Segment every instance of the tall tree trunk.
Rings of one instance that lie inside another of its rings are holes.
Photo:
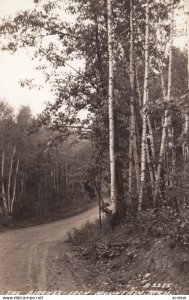
[[[153,166],[153,162],[151,161],[150,150],[150,145],[148,139],[146,139],[146,155],[149,171],[151,184],[152,190],[152,195],[154,192],[154,186],[155,180]]]
[[[138,71],[139,73],[138,68],[138,67],[139,66],[135,65],[135,71],[136,81],[136,85],[139,101],[139,107],[141,112],[142,106],[142,97],[140,87],[139,76]]]
[[[153,133],[150,117],[151,116],[147,115],[147,123],[149,132],[150,142],[150,149],[151,147],[153,161],[155,162],[155,147]],[[141,109],[142,105],[142,97],[140,89],[140,85],[139,81],[138,70],[137,65],[135,69],[136,71],[136,86],[139,100],[139,104],[141,116],[142,118],[142,113]],[[154,166],[154,171],[155,169],[155,164]]]
[[[164,101],[166,101],[166,89],[165,82],[163,74],[163,68],[161,68],[160,73],[161,80],[162,92]]]
[[[141,185],[139,199],[138,211],[141,211],[142,207],[142,203],[144,194],[145,183],[146,163],[146,141],[147,121],[147,112],[148,92],[148,87],[149,67],[149,0],[147,0],[146,3],[146,25],[145,46],[145,67],[144,88],[143,100],[142,115],[142,133],[141,154]]]
[[[135,111],[134,106],[135,108],[134,101],[134,80],[135,76],[134,71],[134,39],[133,20],[133,0],[130,0],[130,87],[131,91],[130,102],[130,114],[131,112],[130,121],[130,142],[132,147],[134,159],[135,167],[136,178],[137,188],[137,193],[139,196],[140,188],[140,171],[138,155],[137,148],[136,132],[136,128],[135,121],[136,123],[135,115]],[[130,164],[133,162],[130,158]],[[130,152],[130,156],[132,157],[132,155]],[[131,165],[130,166],[131,169]]]
[[[154,196],[154,191],[156,174],[155,157],[155,147],[153,133],[150,117],[151,116],[147,115],[147,121],[148,133],[148,137],[146,137],[146,147],[147,145],[146,152],[146,157],[148,165],[150,176],[152,188],[152,193]],[[142,97],[140,89],[140,85],[139,81],[138,70],[137,65],[135,69],[136,71],[136,84],[139,101],[139,104],[141,117],[142,119],[142,109],[141,111],[142,103]]]
[[[160,150],[156,177],[155,191],[154,206],[157,200],[157,196],[159,191],[159,185],[161,172],[164,155],[165,148],[166,144],[166,138],[168,126],[168,125],[170,121],[168,108],[165,111],[163,126],[162,130],[162,134]],[[171,95],[172,77],[172,60],[173,44],[173,40],[174,20],[174,1],[172,0],[171,19],[171,23],[170,38],[169,57],[168,77],[168,88],[166,100],[168,104],[169,103],[171,99]]]
[[[59,176],[58,172],[59,174],[58,170],[59,172],[58,168],[58,164],[56,162],[55,169],[55,173],[56,187],[56,198],[58,202],[59,200],[59,177],[58,174]]]
[[[1,184],[2,190],[1,194],[0,203],[1,210],[4,216],[5,215],[6,215],[7,210],[6,209],[6,200],[5,195],[4,180],[4,155],[3,140],[2,141],[2,153],[1,168],[1,174],[2,180],[1,178],[2,182]]]
[[[17,177],[19,168],[19,157],[17,161],[15,176],[14,179],[13,196],[12,194],[11,205],[11,209],[10,211],[11,215],[12,215],[14,207],[14,205],[16,194]]]
[[[10,195],[11,183],[12,172],[13,166],[14,156],[16,151],[16,147],[14,147],[11,158],[10,167],[8,181],[7,195],[9,196],[7,196],[8,200],[8,208],[10,214],[11,212],[11,199]]]
[[[114,111],[113,90],[114,92],[113,83],[113,50],[112,23],[112,4],[111,0],[107,0],[108,21],[108,45],[109,65],[109,95],[108,99],[109,117],[109,149],[110,165],[110,169],[111,187],[110,185],[111,192],[112,212],[113,213],[117,212],[116,211],[116,178],[115,173],[116,175],[115,168],[115,147],[114,116]]]
[[[132,129],[131,122],[132,124],[132,119],[130,119],[130,134],[129,149],[129,192],[131,195],[132,191],[133,175],[133,142]]]
[[[116,214],[120,220],[125,215],[126,203],[124,195],[123,180],[122,168],[123,166],[122,162],[120,158],[120,140],[119,131],[117,114],[115,113],[114,121],[115,139],[115,166],[116,180],[115,178],[116,184]]]
[[[5,157],[4,148],[2,151],[2,163],[1,168],[2,184],[2,191],[3,201],[6,212],[7,215],[8,212],[8,204],[6,200],[5,192],[4,179],[4,169]],[[3,147],[3,142],[2,145]]]

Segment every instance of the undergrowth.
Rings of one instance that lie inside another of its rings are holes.
[[[168,205],[159,209],[148,209],[136,215],[137,216],[127,213],[121,224],[112,229],[108,221],[105,217],[102,223],[102,231],[100,230],[99,225],[99,220],[94,223],[87,222],[81,229],[75,229],[71,232],[68,233],[68,242],[74,245],[90,245],[102,240],[106,238],[107,235],[111,235],[116,236],[116,232],[119,236],[120,227],[124,230],[126,235],[132,234],[137,232],[141,232],[149,237],[165,237],[170,240],[173,245],[176,243],[181,244],[187,246],[189,245],[189,215],[186,209],[184,214],[179,212]]]

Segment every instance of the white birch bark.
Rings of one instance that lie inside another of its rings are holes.
[[[3,140],[2,141],[2,153],[1,168],[1,173],[2,181],[1,185],[2,189],[2,212],[6,215],[8,213],[8,209],[5,195],[4,179],[4,169],[5,155],[4,151]]]
[[[131,195],[132,191],[133,171],[133,151],[132,147],[133,149],[133,144],[132,139],[133,141],[132,132],[131,119],[130,121],[130,136],[129,151],[129,192]]]
[[[150,144],[152,155],[153,163],[154,171],[155,169],[155,163],[154,165],[155,159],[155,147],[153,133],[152,127],[149,115],[148,114],[147,119],[148,128],[149,132]]]
[[[147,112],[148,92],[148,87],[149,67],[149,0],[147,0],[146,3],[146,24],[145,45],[145,66],[144,87],[143,101],[142,112],[142,132],[141,153],[141,182],[140,193],[139,198],[138,211],[141,211],[142,207],[142,203],[144,191],[145,183],[146,162],[146,140],[147,120]]]
[[[13,211],[14,205],[16,193],[17,178],[19,167],[19,161],[20,163],[19,159],[19,157],[17,161],[15,176],[14,179],[13,196],[12,194],[11,207],[10,212],[12,215]]]
[[[155,187],[155,191],[154,206],[157,199],[157,197],[159,190],[159,185],[160,177],[162,166],[165,148],[166,142],[166,132],[168,127],[169,117],[169,112],[167,108],[165,111],[163,126],[162,131],[161,145],[160,148],[159,159],[157,168],[156,181]],[[169,58],[168,77],[168,88],[166,100],[168,104],[169,103],[171,99],[171,95],[172,77],[172,59],[173,45],[173,41],[174,21],[174,1],[172,0],[171,20],[171,25],[170,23],[171,28],[170,33],[170,39],[169,54]]]
[[[166,98],[166,89],[165,82],[163,74],[163,70],[161,69],[160,73],[161,81],[162,91],[163,95],[163,99],[165,102]]]
[[[1,168],[2,184],[2,190],[3,200],[6,211],[7,214],[8,211],[8,206],[6,200],[5,194],[4,179],[4,167],[5,157],[4,148],[2,151],[2,163]]]
[[[113,28],[112,21],[112,4],[111,0],[107,0],[108,23],[108,45],[109,65],[109,93],[108,102],[109,122],[109,151],[110,165],[110,169],[111,187],[110,185],[111,192],[112,212],[113,213],[117,212],[116,211],[116,189],[115,168],[115,144],[114,115],[114,111],[113,90],[114,92],[113,83],[113,47],[112,26]]]
[[[142,104],[142,97],[141,93],[139,79],[138,73],[138,69],[137,65],[135,69],[136,75],[136,83],[137,91],[139,99],[139,105],[141,114],[142,112],[141,113]]]
[[[155,176],[156,176],[155,158],[155,147],[153,133],[152,127],[149,114],[148,116],[147,114],[147,122],[149,133],[150,142],[149,153],[151,148],[152,158],[149,160],[151,161],[151,165],[153,166],[152,170]],[[141,94],[139,81],[138,74],[138,69],[136,66],[136,84],[137,90],[139,101],[140,111],[141,117],[142,119],[142,109],[141,111],[142,105],[142,96]]]
[[[135,117],[134,115],[134,120],[133,125],[135,129],[134,131],[133,138],[133,152],[135,167],[136,180],[137,188],[137,193],[139,196],[140,190],[140,170],[139,159],[137,149],[137,145],[136,132],[136,128]]]
[[[150,147],[147,140],[146,141],[146,155],[149,171],[151,184],[152,190],[153,193],[154,191],[154,185],[155,181],[154,180],[154,174],[153,170],[152,163],[150,155]]]
[[[7,195],[8,201],[8,207],[10,213],[11,211],[11,199],[10,194],[11,182],[12,172],[13,166],[14,156],[16,151],[16,147],[14,147],[11,158],[10,167],[8,181]]]

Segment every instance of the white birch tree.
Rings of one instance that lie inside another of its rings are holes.
[[[111,179],[110,184],[112,208],[112,213],[116,213],[116,189],[115,158],[115,138],[114,117],[114,94],[113,79],[114,81],[113,74],[113,35],[112,31],[113,27],[112,12],[112,2],[113,1],[109,0],[107,1],[108,23],[108,44],[109,66],[109,79],[108,77],[109,87],[108,91],[109,93],[108,98],[108,102],[109,124],[109,148],[110,170],[110,177]]]
[[[147,122],[147,112],[148,94],[148,90],[149,70],[149,0],[147,0],[146,3],[146,23],[145,44],[145,64],[144,85],[143,101],[142,108],[142,132],[141,153],[141,180],[140,193],[139,198],[138,211],[141,211],[142,207],[142,202],[144,193],[145,183],[146,163],[146,142]]]
[[[160,149],[156,177],[155,192],[154,205],[155,205],[157,198],[157,197],[159,190],[159,185],[161,172],[164,155],[166,143],[167,133],[168,126],[170,122],[170,117],[168,108],[166,108],[164,116],[163,126],[162,133]],[[169,55],[168,77],[168,83],[167,94],[165,98],[167,105],[168,105],[171,99],[172,76],[172,72],[173,50],[173,41],[174,21],[174,1],[172,0],[171,13],[170,36]],[[165,94],[164,83],[164,79],[162,82],[163,92],[163,94]],[[163,79],[163,75],[161,75],[162,80]]]

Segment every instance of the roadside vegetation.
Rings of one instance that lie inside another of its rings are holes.
[[[106,219],[103,221],[102,232],[100,229],[99,222],[85,224],[81,230],[76,229],[68,234],[67,244],[69,253],[76,258],[76,266],[78,258],[81,262],[82,268],[87,271],[83,274],[81,271],[81,276],[91,294],[98,292],[136,294],[184,294],[188,295],[189,291],[188,284],[189,260],[188,248],[189,244],[189,229],[188,216],[180,216],[177,211],[169,207],[164,207],[158,211],[152,209],[148,209],[135,216],[129,213],[125,217],[121,224],[112,229]]]

